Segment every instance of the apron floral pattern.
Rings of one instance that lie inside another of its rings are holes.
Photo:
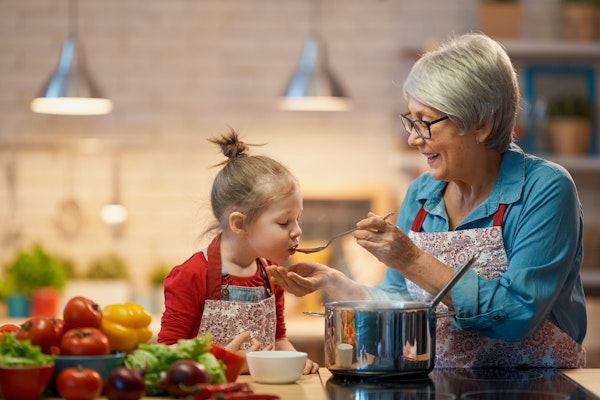
[[[443,317],[436,320],[436,368],[504,367],[515,366],[569,368],[580,368],[585,366],[585,350],[574,340],[550,321],[546,321],[540,329],[529,336],[517,342],[513,343],[487,337],[475,331],[457,330],[451,328],[449,318]],[[481,255],[476,260],[472,267],[480,277],[490,280],[500,277],[508,268],[508,261],[503,245],[501,222],[506,206],[502,204],[494,217],[494,227],[445,232],[420,232],[425,211],[422,206],[408,235],[418,247],[431,254],[444,263],[455,268],[467,262],[476,252],[481,251]],[[415,301],[430,302],[434,297],[409,280],[406,280],[409,292]],[[449,313],[448,307],[440,303],[435,310],[439,313]]]
[[[270,292],[266,294],[263,286],[254,288],[229,286],[226,288],[228,292],[227,298],[234,300],[221,299],[225,286],[220,285],[222,273],[220,261],[215,265],[209,261],[207,280],[207,295],[201,320],[198,336],[204,336],[208,331],[212,335],[214,343],[225,347],[235,336],[244,331],[250,331],[251,337],[258,340],[263,347],[274,343],[276,330],[276,304],[275,295]],[[263,299],[256,302],[235,300],[240,298]],[[264,271],[264,266],[261,260],[257,260],[258,268]],[[244,350],[250,346],[250,341],[239,347]],[[269,285],[268,281],[264,284]]]
[[[250,303],[220,300],[206,300],[199,331],[199,336],[203,336],[208,330],[213,337],[213,342],[222,346],[226,346],[237,334],[247,330],[251,332],[251,337],[257,339],[263,347],[275,342],[275,327],[276,323],[275,308],[275,295],[272,296],[258,303]],[[240,347],[244,349],[250,346],[250,343],[245,343]],[[235,290],[235,288],[230,288],[230,290]],[[263,288],[254,288],[258,290]]]

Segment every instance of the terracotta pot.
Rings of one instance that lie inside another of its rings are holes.
[[[571,155],[577,155],[586,154],[590,151],[591,128],[591,124],[590,120],[584,118],[570,117],[563,117],[559,118],[551,118],[548,122],[547,130],[548,132],[551,151],[556,154]]]
[[[14,318],[29,317],[31,304],[30,298],[19,294],[12,294],[7,299],[8,317]]]
[[[568,5],[563,5],[561,9],[562,23],[562,35],[564,39],[582,41],[594,41],[600,39],[600,6],[588,4],[570,4]]]
[[[501,3],[485,3],[479,2],[478,9],[480,28],[483,33],[495,39],[513,39],[519,37],[522,22],[523,8],[520,3],[507,4]]]
[[[58,290],[52,287],[41,287],[33,291],[31,298],[30,312],[32,316],[49,317],[53,317],[59,315],[58,305],[60,294]]]

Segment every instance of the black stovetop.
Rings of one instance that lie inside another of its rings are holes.
[[[436,368],[424,377],[398,377],[394,379],[360,378],[353,377],[333,376],[326,382],[326,390],[331,400],[430,400],[443,398],[443,394],[450,393],[455,395],[456,400],[460,400],[462,394],[475,391],[509,392],[526,390],[535,392],[558,393],[567,394],[571,400],[600,400],[598,397],[573,381],[559,370],[542,368],[528,369],[446,369]],[[525,399],[528,397],[517,397]]]

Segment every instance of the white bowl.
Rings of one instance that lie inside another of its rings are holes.
[[[246,358],[250,374],[254,381],[260,383],[283,384],[292,383],[296,381],[301,377],[307,358],[307,353],[303,352],[289,351],[257,351],[247,353]]]

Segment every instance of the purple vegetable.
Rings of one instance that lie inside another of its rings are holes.
[[[145,384],[143,375],[139,371],[122,366],[120,366],[113,370],[104,383],[106,397],[110,400],[137,400],[144,396],[145,392]]]
[[[204,365],[191,360],[178,360],[171,365],[164,376],[159,381],[157,385],[160,388],[167,390],[171,396],[185,396],[190,394],[189,388],[202,383],[210,383],[210,375]]]

